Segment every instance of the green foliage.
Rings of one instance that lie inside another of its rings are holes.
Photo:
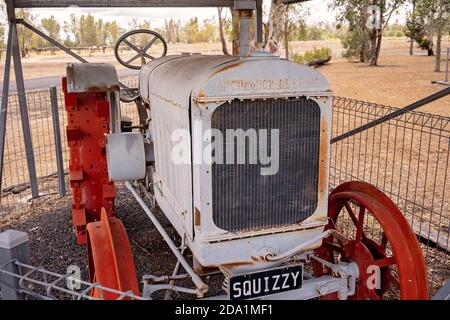
[[[0,48],[4,48],[5,46],[5,29],[1,24],[0,26]]]
[[[61,27],[60,25],[54,17],[53,15],[49,18],[45,18],[41,20],[41,26],[48,36],[55,40],[59,41],[60,37],[59,32],[60,34]]]
[[[348,30],[344,37],[341,40],[343,46],[346,50],[342,56],[350,60],[354,59],[358,59],[361,61],[365,61],[371,58],[370,43],[368,36],[364,33],[358,32],[356,28],[351,30]]]
[[[97,19],[90,14],[77,17],[76,15],[72,14],[69,22],[65,22],[63,29],[67,35],[67,37],[64,41],[65,44],[71,46],[93,46],[114,45],[124,30],[115,22],[105,22],[101,19]],[[147,24],[144,23],[135,27],[141,28],[139,27],[147,28]]]
[[[180,40],[185,43],[191,44],[195,43],[212,42],[218,41],[218,37],[217,26],[213,19],[205,19],[201,25],[196,17],[189,19],[181,29]]]
[[[120,37],[123,32],[123,29],[118,25],[116,21],[112,21],[114,22],[107,22],[105,25],[106,39],[106,43],[107,45],[114,46]]]
[[[383,33],[383,36],[388,37],[403,37],[406,35],[405,32],[406,26],[399,24],[395,23],[397,24],[394,24],[387,26]]]
[[[165,23],[161,33],[168,43],[176,43],[181,41],[181,22],[180,20],[176,21],[172,19],[168,20],[165,20]]]
[[[411,36],[420,48],[428,50],[432,48],[433,44],[430,39],[434,36],[439,36],[439,34],[445,34],[450,32],[450,0],[412,0],[415,5],[415,10],[408,15],[407,22],[407,31],[409,36]]]
[[[292,60],[298,63],[303,64],[308,64],[312,62],[324,59],[327,59],[332,57],[332,51],[331,49],[326,47],[321,47],[323,48],[315,48],[302,54],[293,54],[292,56]]]

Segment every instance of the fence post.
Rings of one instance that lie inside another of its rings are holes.
[[[449,81],[449,67],[450,51],[450,47],[448,47],[446,51],[446,63],[445,80],[444,80],[447,84]]]
[[[29,264],[29,238],[27,233],[14,230],[8,230],[0,234],[0,266],[2,270],[19,275],[20,273],[19,267],[14,263],[10,263],[11,261],[16,260],[25,264]],[[0,272],[0,280],[1,300],[24,300],[24,294],[20,292],[19,278],[5,274]]]
[[[54,136],[55,148],[57,168],[58,182],[58,187],[60,196],[63,197],[66,195],[65,180],[65,174],[63,161],[62,150],[61,137],[59,115],[58,109],[57,90],[56,86],[50,86],[51,105],[52,111],[52,117]]]

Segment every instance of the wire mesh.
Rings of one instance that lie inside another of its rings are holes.
[[[105,295],[116,297],[115,300],[147,300],[144,298],[136,295],[132,292],[124,292],[102,286],[98,283],[93,283],[74,278],[74,275],[70,273],[66,274],[59,274],[45,269],[41,267],[36,267],[22,263],[16,260],[10,260],[7,264],[0,266],[0,276],[13,278],[18,285],[10,288],[22,294],[28,299],[51,300],[66,300],[70,299],[75,300],[102,300]],[[12,265],[17,272],[12,272],[7,269]],[[94,289],[98,297],[91,295]],[[68,282],[73,284],[71,287]],[[3,283],[6,284],[5,280]]]
[[[0,198],[0,219],[4,214],[15,213],[20,214],[20,212],[27,209],[31,202],[31,194],[21,122],[20,113],[17,94],[11,94],[9,98],[5,144],[5,151],[3,167],[2,188]],[[49,90],[44,90],[26,93],[29,117],[38,182],[39,193],[40,197],[58,194],[57,169],[53,125],[52,124],[51,100]],[[69,156],[65,132],[67,123],[66,112],[64,108],[64,95],[60,88],[57,92],[62,148],[63,146],[63,158],[65,169],[65,178],[66,186],[69,186],[68,170]],[[134,103],[123,103],[121,107],[122,113],[130,118],[136,125],[138,122],[138,113]],[[136,86],[137,82],[135,78],[129,78],[122,81],[129,86]]]
[[[450,118],[418,112],[410,112],[368,130],[333,144],[331,150],[330,185],[331,189],[344,182],[352,180],[366,181],[378,187],[392,199],[403,212],[421,241],[428,267],[431,292],[439,288],[446,279],[450,278],[449,253],[450,209],[447,189],[449,177]],[[0,197],[0,222],[2,215],[27,210],[31,196],[17,95],[12,94],[9,99],[5,154],[3,167],[2,190]],[[51,112],[51,104],[49,90],[26,93],[28,105],[38,180],[39,191],[42,196],[58,193],[57,171]],[[333,107],[333,138],[398,109],[392,107],[334,96]],[[65,133],[66,116],[62,91],[58,90],[58,98],[63,156],[66,173],[66,185],[69,185],[67,173],[68,151]],[[138,113],[134,103],[122,104],[122,113],[132,119],[134,125],[138,124]],[[132,78],[122,81],[131,87],[136,87],[137,79]]]
[[[331,189],[346,181],[364,181],[375,185],[390,197],[402,211],[420,240],[427,264],[431,293],[437,290],[450,276],[449,255],[449,230],[450,214],[448,186],[449,175],[450,118],[419,112],[410,112],[332,145],[330,176],[330,185]],[[396,108],[334,96],[333,111],[333,138],[396,110]],[[375,233],[379,228],[372,223],[368,227]]]

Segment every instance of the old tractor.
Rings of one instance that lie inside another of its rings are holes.
[[[197,298],[211,298],[205,275],[223,274],[223,294],[212,298],[235,299],[382,299],[387,298],[428,299],[425,264],[418,241],[402,213],[388,197],[372,185],[362,182],[347,182],[329,192],[330,143],[332,119],[332,92],[326,79],[314,69],[259,51],[243,56],[207,56],[199,54],[166,55],[167,46],[161,36],[153,32],[140,30],[122,36],[115,52],[120,63],[139,70],[139,88],[131,89],[120,83],[114,66],[106,64],[70,64],[64,81],[65,107],[68,115],[67,138],[70,149],[70,180],[73,197],[73,222],[78,242],[87,246],[90,277],[92,281],[120,291],[130,291],[151,299],[158,292],[177,292]],[[125,227],[115,214],[116,183],[123,183],[165,240],[178,261],[172,274],[164,276],[145,275],[143,288],[139,288],[133,257]],[[121,114],[120,100],[135,104],[139,120],[133,124]],[[179,235],[179,243],[174,242],[155,214],[160,209]],[[121,57],[124,43],[136,54],[130,58]],[[157,57],[150,50],[157,41],[163,44],[163,49]],[[150,35],[148,43],[137,45],[132,41]],[[193,281],[189,287],[177,284],[181,279]],[[114,299],[117,295],[110,293],[102,298]],[[186,258],[186,252],[192,253],[193,260]],[[97,289],[91,295],[101,297]]]

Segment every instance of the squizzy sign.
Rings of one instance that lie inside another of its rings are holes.
[[[319,86],[319,79],[309,79],[289,78],[284,79],[246,79],[224,80],[219,82],[218,86],[218,90],[223,92],[228,91],[232,91],[237,90],[241,91],[252,90],[250,91],[259,90],[275,90],[288,91],[302,89],[313,88]]]

